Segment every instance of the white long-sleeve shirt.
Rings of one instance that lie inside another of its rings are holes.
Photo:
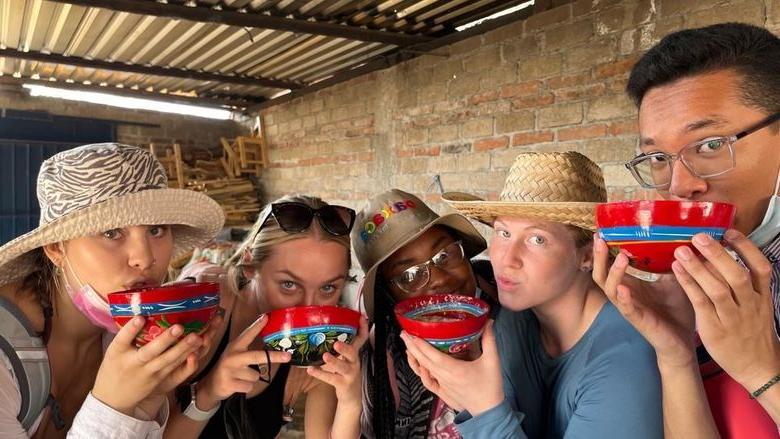
[[[135,412],[138,418],[128,416],[113,409],[97,399],[90,393],[85,400],[73,421],[67,437],[74,439],[78,438],[101,439],[161,439],[168,419],[169,409],[167,398],[155,420],[138,419],[144,417],[140,411]],[[21,395],[17,380],[8,359],[4,354],[0,353],[0,439],[27,439],[33,436],[39,427],[43,414],[42,412],[30,430],[25,430],[17,418],[21,405]]]

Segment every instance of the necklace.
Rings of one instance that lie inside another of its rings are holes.
[[[283,410],[282,416],[282,420],[286,423],[292,422],[294,413],[294,407],[288,404],[285,404]]]
[[[288,422],[292,422],[295,411],[294,405],[295,405],[300,394],[311,382],[311,377],[309,377],[304,368],[296,367],[291,367],[290,370],[285,388],[285,393],[282,417],[283,421]]]

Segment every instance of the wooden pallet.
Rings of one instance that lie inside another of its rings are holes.
[[[268,161],[265,141],[263,137],[254,137],[240,136],[233,139],[221,138],[221,143],[223,147],[223,156],[220,160],[220,164],[228,175],[232,178],[238,177],[243,174],[253,174],[259,177],[263,169],[268,165]]]
[[[169,187],[176,187],[182,189],[186,188],[187,184],[187,180],[185,176],[185,165],[183,161],[180,144],[175,143],[173,144],[172,148],[165,149],[164,155],[161,156],[159,151],[160,147],[151,142],[149,146],[150,151],[160,162],[165,168],[168,178]]]
[[[159,145],[150,144],[149,148],[163,165],[169,178],[169,186],[182,189],[189,189],[207,194],[221,206],[226,216],[226,225],[251,225],[261,208],[258,198],[256,185],[249,179],[241,175],[246,173],[244,168],[240,167],[240,150],[225,154],[236,154],[229,159],[234,162],[227,169],[224,165],[225,157],[211,160],[197,160],[192,167],[183,161],[180,145],[175,144],[163,151]],[[242,145],[245,150],[249,142],[233,141],[238,145]],[[259,164],[244,161],[249,165],[259,166]],[[234,163],[239,163],[238,169]]]

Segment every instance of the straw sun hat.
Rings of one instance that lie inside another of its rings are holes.
[[[149,151],[136,147],[114,143],[102,143],[83,146],[59,153],[43,162],[37,179],[37,193],[41,214],[38,228],[9,242],[0,248],[0,286],[22,279],[34,269],[32,251],[45,245],[93,235],[113,229],[137,225],[171,225],[174,242],[173,259],[213,239],[223,226],[224,214],[219,205],[206,195],[194,191],[168,188],[166,175],[162,166]]]
[[[495,218],[499,216],[511,216],[531,218],[567,224],[590,230],[596,230],[594,214],[596,204],[606,202],[607,198],[604,181],[600,167],[585,156],[577,152],[562,152],[540,153],[531,152],[519,154],[511,167],[498,201],[487,201],[473,195],[451,191],[442,195],[443,200],[462,213],[492,227]]]

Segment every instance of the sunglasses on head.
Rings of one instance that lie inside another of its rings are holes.
[[[282,230],[289,233],[299,233],[309,228],[315,216],[323,230],[334,236],[341,236],[349,234],[354,223],[356,214],[354,210],[343,206],[333,205],[328,205],[315,209],[305,204],[296,202],[273,203],[261,224],[265,223],[270,215],[273,215]]]

